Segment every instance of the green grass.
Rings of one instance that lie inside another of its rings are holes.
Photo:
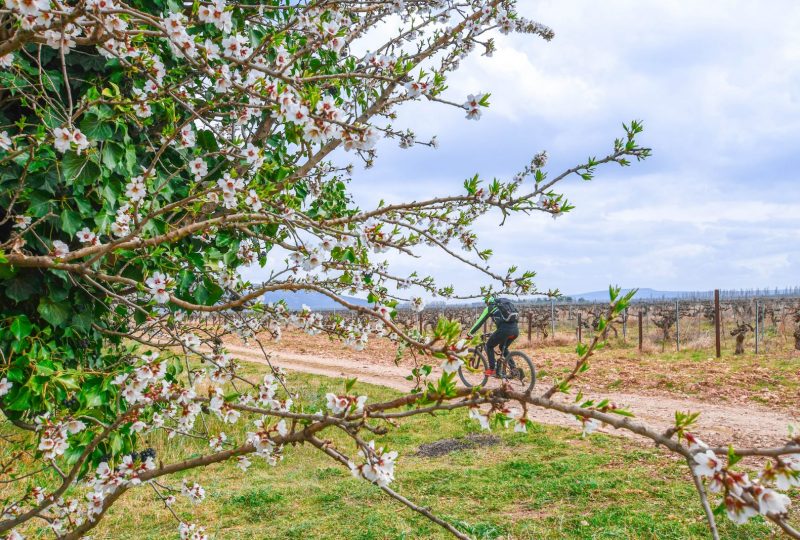
[[[526,435],[500,431],[501,443],[495,446],[459,451],[439,458],[425,458],[413,456],[420,444],[444,438],[459,437],[478,430],[476,424],[468,420],[465,411],[409,419],[376,442],[400,452],[394,488],[416,502],[425,506],[477,539],[643,539],[682,540],[709,537],[686,469],[663,453],[627,440],[598,435],[582,440],[577,430],[535,425]],[[285,458],[275,469],[254,458],[250,470],[244,474],[232,463],[220,464],[165,480],[166,484],[178,487],[182,477],[201,483],[208,493],[205,502],[193,507],[181,497],[174,507],[180,518],[201,524],[218,539],[329,539],[346,538],[354,540],[448,538],[442,529],[401,506],[365,481],[352,478],[348,471],[309,447],[286,448]],[[93,534],[94,539],[150,539],[177,538],[176,521],[148,489],[137,489],[125,495]],[[291,378],[294,388],[302,388],[305,399],[320,400],[328,390],[341,388],[340,381],[297,374]],[[740,540],[770,537],[772,528],[759,519],[741,528],[721,520],[722,538]],[[165,461],[178,457],[175,441],[151,441]],[[387,389],[358,384],[357,390],[369,393],[371,401],[397,395]],[[340,437],[332,437],[344,450],[353,453]]]

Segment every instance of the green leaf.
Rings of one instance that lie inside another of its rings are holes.
[[[91,140],[105,140],[111,138],[113,135],[112,125],[102,120],[95,114],[87,113],[84,117],[79,126],[81,131]]]
[[[113,454],[117,454],[122,450],[123,446],[123,440],[122,436],[118,433],[114,433],[111,437],[110,447]]]
[[[5,293],[7,297],[17,302],[21,302],[27,300],[36,291],[36,282],[29,279],[24,279],[20,276],[15,279],[11,280],[6,283]],[[0,277],[6,278],[9,276],[0,275]]]
[[[91,325],[94,320],[94,316],[92,312],[88,309],[84,309],[74,314],[72,318],[71,323],[72,327],[85,333],[89,332],[91,329]]]
[[[77,212],[73,210],[65,209],[61,214],[61,227],[64,232],[71,236],[74,236],[76,232],[82,228],[83,223],[81,215]]]
[[[100,174],[100,168],[85,155],[78,155],[73,152],[66,152],[61,162],[61,166],[65,181],[70,185],[74,183],[81,184],[86,184],[97,181]]]
[[[52,361],[43,361],[36,364],[36,371],[38,375],[48,377],[54,374],[56,371],[55,367]]]
[[[24,411],[29,409],[31,405],[31,390],[26,386],[16,388],[12,388],[8,398],[6,398],[6,406],[9,410],[16,411]],[[13,394],[16,389],[16,395]]]
[[[118,145],[107,141],[103,146],[101,154],[101,159],[103,166],[110,170],[114,170],[122,160],[124,153],[123,149]]]
[[[42,317],[53,326],[61,326],[70,318],[71,310],[68,303],[56,303],[47,298],[41,298],[37,310]]]
[[[729,445],[728,452],[728,467],[732,467],[736,465],[742,458],[742,456],[737,455],[734,450],[733,446]]]
[[[215,152],[219,151],[219,147],[217,143],[216,138],[213,133],[209,130],[199,130],[196,137],[200,147],[209,152]]]
[[[32,329],[32,325],[26,315],[21,315],[16,318],[12,323],[10,329],[16,340],[20,340],[30,335]]]

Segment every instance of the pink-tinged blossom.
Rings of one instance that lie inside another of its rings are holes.
[[[10,391],[13,386],[13,383],[9,382],[7,378],[3,377],[5,378],[0,379],[0,397],[5,396]]]
[[[13,228],[24,230],[30,226],[32,220],[31,217],[22,215],[16,215],[13,219],[14,223]]]
[[[754,485],[752,489],[752,493],[758,504],[759,512],[764,515],[772,514],[777,515],[785,514],[787,512],[791,502],[788,496],[775,490],[758,485]]]
[[[7,131],[2,131],[0,134],[0,149],[6,150],[10,149],[12,145],[12,141],[9,136]],[[12,55],[11,54],[0,57],[0,67],[11,67],[3,65],[3,59]]]
[[[699,450],[705,450],[709,448],[707,444],[693,434],[687,432],[685,434],[685,438],[688,444],[689,450],[693,452]]]
[[[580,420],[583,427],[581,436],[584,437],[593,433],[599,428],[601,424],[597,419],[591,418],[581,417]]]
[[[375,310],[379,316],[383,317],[384,318],[390,318],[391,314],[392,308],[389,307],[381,304],[379,304],[375,306]]]
[[[365,463],[359,466],[351,463],[349,465],[354,476],[363,478],[382,487],[388,486],[394,479],[394,466],[398,455],[396,451],[387,452],[382,448],[375,450],[374,441],[370,441],[366,448],[359,449],[359,454],[365,459]]]
[[[350,401],[347,396],[338,396],[332,393],[326,394],[327,404],[328,409],[332,412],[337,415],[346,412],[350,405]]]
[[[133,202],[138,202],[144,199],[147,193],[146,185],[145,185],[143,176],[139,176],[132,178],[130,182],[126,184],[126,190],[125,195]]]
[[[58,49],[67,53],[76,46],[75,38],[79,36],[81,32],[80,29],[71,24],[67,24],[63,29],[55,30],[46,30],[43,35],[48,46],[54,49]]]
[[[477,94],[475,95],[471,94],[467,96],[467,101],[461,106],[467,111],[466,116],[467,119],[476,120],[480,119],[482,113],[480,109],[481,106],[480,101],[484,98],[484,94]]]
[[[223,408],[222,417],[222,421],[225,423],[235,424],[239,420],[240,416],[240,412],[234,409],[226,404]]]
[[[484,414],[477,406],[473,406],[469,408],[469,418],[473,419],[478,421],[482,429],[490,430],[490,424],[488,416]]]
[[[260,211],[263,205],[254,189],[250,189],[248,194],[245,198],[245,203],[249,206],[252,211],[256,212]]]
[[[198,11],[198,19],[202,22],[214,25],[224,33],[230,33],[232,26],[232,16],[231,12],[225,10],[227,4],[222,0],[217,0],[206,5],[201,5]]]
[[[275,56],[275,63],[276,67],[281,68],[285,66],[288,62],[289,58],[289,54],[283,46],[276,47]]]
[[[180,130],[178,140],[178,146],[181,148],[192,148],[196,145],[195,133],[193,129],[190,125],[184,125]]]
[[[77,240],[85,244],[96,244],[97,237],[95,233],[91,231],[87,228],[84,228],[76,233]]]
[[[223,193],[234,194],[240,190],[244,187],[244,182],[242,178],[233,178],[228,172],[224,176],[217,181],[217,185],[222,189]]]
[[[145,285],[149,288],[149,291],[155,301],[162,304],[169,302],[169,288],[170,282],[169,278],[160,272],[157,271],[149,278],[145,281]]]
[[[69,248],[67,244],[59,240],[53,240],[53,256],[57,258],[62,258],[66,256],[70,252]]]
[[[137,117],[142,118],[149,118],[152,114],[152,110],[150,106],[147,102],[139,101],[133,104],[133,109]]]
[[[696,453],[693,457],[696,464],[694,467],[695,472],[702,477],[712,477],[721,470],[723,465],[721,461],[712,450],[707,450],[703,452]]]
[[[42,12],[50,10],[50,0],[5,0],[5,4],[6,8],[22,15],[38,16]]]
[[[181,340],[186,347],[191,350],[195,350],[199,348],[201,342],[199,338],[194,334],[190,333],[181,337]]]
[[[205,496],[205,491],[203,487],[196,483],[189,484],[184,480],[182,487],[182,494],[191,500],[192,503],[198,504],[204,500]]]
[[[90,520],[91,519],[98,515],[102,513],[104,504],[105,497],[105,493],[94,491],[96,492],[91,492],[86,495],[88,501],[88,505],[87,509]]]
[[[406,89],[408,98],[413,98],[418,97],[425,94],[429,91],[429,83],[422,81],[412,81],[404,85]]]
[[[207,175],[208,171],[208,167],[206,162],[201,158],[198,157],[189,162],[189,168],[191,172],[194,176],[196,181],[200,180]]]
[[[762,483],[773,483],[777,489],[784,491],[789,490],[794,487],[800,486],[800,472],[794,470],[788,462],[783,462],[774,467],[769,462],[760,476]]]
[[[72,134],[68,128],[56,128],[53,130],[54,142],[54,146],[57,151],[63,153],[71,148],[72,140]]]
[[[514,432],[525,433],[527,432],[527,426],[530,422],[530,420],[524,417],[520,417],[515,419],[514,426]]]
[[[446,373],[453,373],[458,371],[460,367],[464,364],[462,360],[457,357],[453,356],[449,356],[446,360],[442,362],[441,366],[442,370]]]
[[[193,524],[182,522],[179,526],[179,534],[181,540],[209,540],[209,537],[205,534],[204,529]]]
[[[758,515],[758,511],[754,508],[737,497],[730,495],[725,497],[725,502],[726,513],[729,519],[738,525],[745,524],[751,518]]]
[[[251,461],[249,460],[247,456],[243,455],[237,458],[237,467],[239,467],[242,471],[246,472],[251,465]]]
[[[66,423],[65,426],[69,434],[76,434],[84,430],[86,426],[84,422],[77,420],[71,420]]]
[[[219,451],[223,450],[224,444],[227,440],[227,436],[224,432],[220,432],[217,436],[212,437],[209,441],[209,445],[212,450]]]

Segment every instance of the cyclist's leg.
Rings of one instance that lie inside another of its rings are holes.
[[[494,371],[496,367],[495,351],[495,347],[501,344],[505,339],[505,335],[498,330],[497,330],[487,339],[485,347],[488,360],[489,364],[489,370]]]
[[[513,359],[508,358],[508,352],[510,345],[518,338],[518,333],[516,333],[508,336],[508,337],[503,348],[504,357],[508,359],[508,364],[509,368],[513,369],[516,367]]]

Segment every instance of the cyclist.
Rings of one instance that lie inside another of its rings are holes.
[[[486,376],[496,376],[495,347],[499,346],[503,352],[519,336],[518,313],[516,306],[508,299],[490,296],[485,299],[486,307],[476,322],[470,330],[467,337],[472,338],[489,316],[495,323],[496,329],[487,340],[485,345],[490,369],[486,370]],[[514,369],[514,365],[510,365],[510,369]]]

